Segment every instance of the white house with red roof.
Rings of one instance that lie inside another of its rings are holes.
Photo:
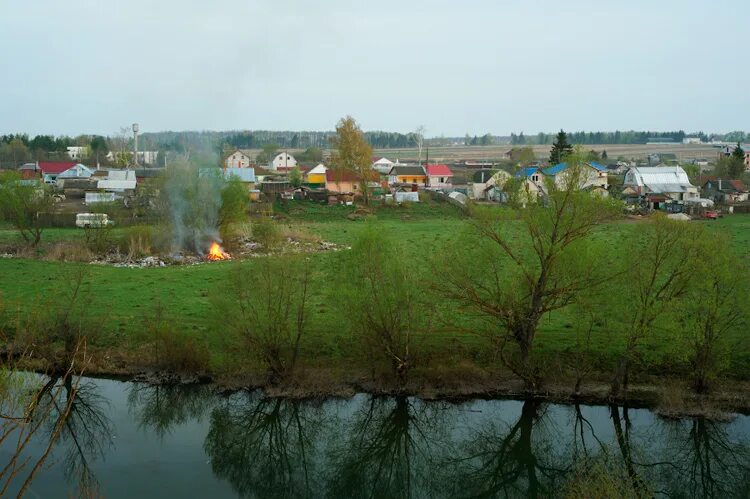
[[[84,165],[74,162],[50,162],[40,161],[36,164],[37,170],[42,176],[45,183],[55,183],[58,178],[88,178],[92,176],[93,171]]]
[[[438,188],[445,188],[450,186],[453,174],[448,165],[442,164],[433,164],[431,165],[426,165],[425,169],[427,174],[427,187]]]

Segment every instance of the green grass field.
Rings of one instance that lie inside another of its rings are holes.
[[[205,342],[211,353],[214,366],[220,366],[224,362],[220,347],[222,336],[221,321],[212,320],[210,298],[214,293],[221,293],[224,281],[237,262],[219,262],[197,265],[172,266],[161,268],[119,268],[101,265],[87,265],[90,309],[103,325],[104,334],[99,342],[106,347],[135,346],[143,339],[144,319],[152,313],[157,302],[164,305],[171,320],[179,325],[180,330]],[[405,268],[421,266],[428,258],[435,255],[450,240],[461,236],[469,222],[464,214],[450,205],[430,203],[403,208],[381,208],[376,213],[377,222],[391,237],[404,243],[406,250]],[[310,332],[304,344],[304,353],[315,355],[316,361],[347,360],[351,342],[344,316],[332,305],[336,299],[335,275],[341,268],[341,251],[312,254],[316,271],[311,302],[314,315]],[[0,289],[5,327],[11,331],[19,311],[29,311],[56,297],[70,277],[73,264],[34,259],[0,258]],[[285,216],[280,223],[292,230],[304,231],[342,245],[352,244],[364,222],[346,219],[354,208],[338,206],[332,207],[293,202],[280,210]],[[449,359],[466,356],[481,364],[488,363],[485,340],[475,336],[442,330],[422,339],[425,359]],[[544,319],[535,344],[537,351],[553,360],[568,353],[572,346],[572,332],[576,319],[566,310]],[[736,215],[713,222],[691,222],[709,224],[710,230],[723,230],[731,234],[734,247],[747,263],[750,256],[750,215]],[[733,338],[732,376],[744,379],[750,378],[750,343],[741,338]],[[618,345],[606,331],[597,331],[593,339],[602,371],[607,369],[615,357]],[[647,346],[648,361],[653,372],[670,368],[670,345],[657,341]],[[635,230],[637,223],[617,222],[604,228],[602,234],[613,241],[627,241],[627,232]],[[83,237],[80,229],[50,229],[42,236],[45,243]],[[0,245],[16,241],[18,236],[9,229],[0,230]],[[242,265],[254,265],[253,259],[248,259]]]

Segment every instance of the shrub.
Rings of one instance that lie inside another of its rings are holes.
[[[406,269],[400,266],[405,260],[402,247],[395,241],[389,239],[378,227],[369,222],[347,255],[341,276],[339,309],[352,326],[352,330],[366,350],[367,356],[375,362],[379,359],[387,361],[400,382],[406,383],[409,371],[415,366],[416,352],[415,336],[429,330],[431,318],[430,307],[424,303],[425,291],[419,278],[419,267]]]
[[[18,338],[23,346],[31,347],[36,355],[48,362],[53,373],[61,373],[68,369],[74,357],[81,346],[96,340],[101,330],[101,324],[94,320],[90,313],[94,308],[91,304],[91,294],[87,277],[87,265],[75,265],[67,274],[59,277],[60,287],[47,295],[45,300],[40,300],[28,313],[21,315],[17,326]]]
[[[253,234],[254,238],[264,249],[269,251],[277,247],[282,242],[283,238],[282,234],[278,226],[270,219],[263,217],[256,222],[253,226]]]
[[[310,268],[306,258],[296,255],[286,255],[282,257],[270,257],[258,259],[257,264],[251,267],[237,263],[227,282],[222,284],[220,290],[212,299],[214,318],[217,327],[228,332],[229,351],[245,358],[249,354],[255,355],[268,369],[271,381],[276,382],[292,373],[297,361],[303,336],[308,328],[308,303],[310,279]]]
[[[178,330],[175,322],[168,317],[161,303],[157,302],[153,314],[145,318],[144,325],[145,340],[153,347],[153,363],[159,369],[175,372],[188,372],[203,371],[208,368],[210,360],[208,350],[199,340]]]
[[[115,245],[112,235],[112,225],[107,225],[102,227],[86,227],[84,230],[86,247],[94,254],[103,254],[112,249]]]
[[[152,228],[149,226],[133,226],[128,229],[121,238],[119,246],[121,252],[127,254],[130,259],[143,257],[152,254],[152,243],[153,239]]]

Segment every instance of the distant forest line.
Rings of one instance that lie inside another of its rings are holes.
[[[330,138],[335,135],[335,131],[181,131],[147,132],[139,135],[139,150],[166,153],[197,153],[222,155],[232,149],[260,149],[272,147],[279,149],[326,149],[330,147]],[[109,151],[125,151],[132,150],[133,137],[127,128],[109,136],[93,135],[66,136],[15,134],[0,135],[0,166],[8,167],[25,161],[66,158],[67,146],[85,146],[89,148],[89,157],[103,158]],[[680,130],[663,132],[649,131],[600,131],[596,132],[568,131],[568,142],[572,144],[644,144],[655,141],[665,141],[679,143],[686,137],[698,137],[704,142],[715,140],[730,142],[750,142],[750,132],[737,131],[721,134],[700,132],[690,133]],[[486,134],[479,136],[467,134],[463,137],[432,137],[424,139],[423,146],[446,146],[539,145],[552,144],[556,133],[541,132],[530,136],[521,132],[505,136]],[[377,131],[369,131],[364,133],[366,140],[376,149],[416,147],[420,137],[417,132],[406,133]]]

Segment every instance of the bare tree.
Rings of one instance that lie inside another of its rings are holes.
[[[422,125],[418,126],[412,135],[413,140],[418,150],[418,164],[422,165],[422,151],[425,139],[424,134],[427,129]]]

